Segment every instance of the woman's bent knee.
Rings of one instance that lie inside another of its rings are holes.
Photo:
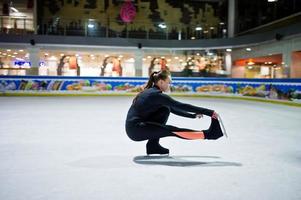
[[[142,141],[145,139],[142,139],[140,135],[142,133],[137,133],[137,131],[133,130],[133,128],[126,127],[126,131],[127,135],[131,140],[139,142],[137,141]]]

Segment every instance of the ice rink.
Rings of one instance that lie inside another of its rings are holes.
[[[170,157],[149,159],[145,158],[145,142],[133,142],[127,136],[124,129],[125,117],[133,97],[0,97],[0,200],[78,200],[121,199],[150,200],[157,199],[172,200],[181,199],[191,200],[195,199],[252,200],[257,199],[286,200],[301,199],[301,108],[256,102],[237,100],[174,97],[180,101],[216,110],[222,117],[229,135],[229,139],[223,138],[216,141],[207,141],[201,140],[189,141],[171,137],[161,139],[161,145],[170,149]],[[202,119],[190,119],[172,115],[167,124],[202,130],[209,127],[210,120],[207,116]]]

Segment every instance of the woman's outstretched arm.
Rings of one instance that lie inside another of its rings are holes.
[[[170,106],[171,110],[170,109],[171,113],[184,117],[191,118],[196,118],[196,115],[198,114],[194,113],[190,113],[183,110],[179,109],[176,107],[171,107]]]
[[[203,114],[211,117],[213,115],[214,111],[214,110],[209,109],[196,106],[190,104],[182,103],[178,101],[175,100],[169,96],[163,93],[159,93],[158,95],[157,93],[158,103],[159,101],[161,105],[164,105],[169,107],[172,108],[172,107],[178,109],[178,110],[182,110],[188,112],[199,114]]]

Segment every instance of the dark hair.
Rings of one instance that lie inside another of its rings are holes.
[[[163,70],[156,72],[156,71],[152,73],[151,74],[147,83],[142,92],[145,90],[152,87],[160,80],[165,80],[170,76],[170,72],[167,70]],[[139,92],[135,98],[134,98],[133,102],[134,104],[138,96],[141,92],[140,93]]]
[[[150,76],[148,81],[145,87],[144,86],[144,90],[152,87],[160,80],[165,80],[169,77],[167,76],[170,76],[170,72],[166,70],[160,70],[162,71],[154,72],[153,72]]]

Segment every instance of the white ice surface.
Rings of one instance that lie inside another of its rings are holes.
[[[127,111],[133,97],[0,97],[0,200],[34,200],[38,199],[61,200],[138,199],[166,199],[170,200],[183,199],[221,199],[225,200],[242,199],[277,199],[282,200],[301,199],[301,108],[246,101],[218,99],[176,98],[181,101],[204,107],[215,109],[222,117],[229,135],[229,139],[222,138],[216,141],[189,141],[176,138],[161,138],[161,145],[167,147],[171,150],[171,158],[144,161],[140,156],[145,155],[145,142],[133,142],[125,135],[124,122]],[[190,119],[171,115],[168,124],[195,129],[207,129],[210,121],[208,117],[201,119]]]

